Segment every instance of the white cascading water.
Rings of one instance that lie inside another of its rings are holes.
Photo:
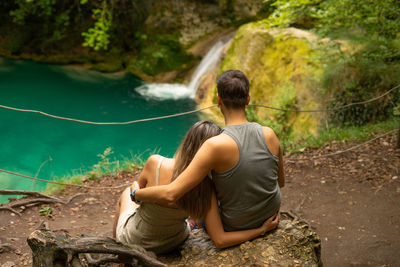
[[[228,40],[221,40],[216,43],[209,51],[206,55],[201,61],[199,65],[196,69],[191,78],[189,85],[187,86],[183,84],[154,83],[147,83],[137,88],[136,87],[136,91],[145,98],[149,98],[161,100],[166,99],[171,99],[194,98],[203,76],[215,67],[218,62],[221,53],[224,47],[226,46],[230,39],[226,38]]]

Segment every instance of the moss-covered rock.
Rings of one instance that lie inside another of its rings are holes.
[[[239,69],[246,74],[250,82],[251,103],[293,110],[301,110],[314,109],[319,107],[318,91],[321,73],[321,63],[319,62],[316,48],[318,40],[316,36],[308,32],[292,28],[275,30],[271,30],[261,23],[249,23],[239,28],[222,62],[219,73],[232,69]],[[258,121],[271,127],[282,136],[287,137],[300,137],[304,134],[315,133],[320,120],[315,113],[287,112],[256,107],[249,107],[247,113],[249,120]],[[216,104],[216,90],[215,83],[209,89],[202,106]]]

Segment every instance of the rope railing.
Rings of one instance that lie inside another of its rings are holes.
[[[53,118],[61,120],[71,121],[85,124],[98,125],[125,125],[143,122],[158,120],[164,119],[186,115],[202,111],[210,108],[217,107],[216,103],[215,105],[210,106],[190,111],[179,113],[169,115],[150,118],[134,120],[130,121],[122,122],[95,122],[76,119],[65,117],[54,115],[40,111],[36,110],[30,110],[17,108],[1,105],[0,104],[0,108],[16,111],[23,112],[32,113],[36,113]]]
[[[260,104],[250,104],[249,106],[261,107],[276,110],[288,112],[299,112],[297,113],[303,112],[307,112],[311,113],[316,112],[327,112],[336,111],[347,108],[354,105],[358,105],[365,104],[376,101],[377,100],[387,95],[396,89],[400,88],[400,84],[399,84],[381,95],[370,99],[365,101],[356,102],[337,107],[336,107],[329,109],[325,109],[305,110],[295,110],[278,108],[264,105]]]
[[[77,187],[92,189],[117,189],[123,187],[130,185],[128,184],[123,184],[118,186],[110,187],[93,186],[89,186],[74,184],[65,183],[49,180],[42,179],[25,175],[5,170],[1,169],[0,168],[0,172],[2,172],[29,179],[40,181],[48,183],[57,184],[66,186]],[[375,140],[386,136],[394,133],[398,131],[400,131],[400,129],[395,129],[375,137],[367,141],[349,148],[342,151],[340,151],[323,155],[314,156],[314,157],[298,159],[299,160],[315,159],[324,157],[328,157],[341,154],[350,151],[367,144]],[[293,163],[294,161],[289,160],[285,162],[289,162]]]
[[[375,137],[367,141],[357,145],[341,151],[339,151],[332,153],[321,155],[311,157],[308,159],[316,159],[326,157],[328,157],[345,153],[367,144],[375,140],[386,136],[394,133],[400,131],[399,129],[395,129],[390,131]],[[304,159],[298,159],[301,160],[306,160]]]
[[[80,123],[96,125],[124,125],[137,123],[164,119],[186,115],[198,112],[219,106],[215,104],[210,106],[190,111],[157,117],[135,120],[123,122],[95,122],[76,119],[54,115],[40,111],[36,110],[32,110],[16,108],[3,105],[0,105],[0,108],[21,112],[34,113],[40,114],[46,116],[57,119],[76,122]],[[284,109],[258,104],[251,104],[248,106],[261,107],[276,110],[284,111],[289,112],[324,112],[335,111],[349,107],[355,105],[362,104],[366,104],[377,100],[385,96],[394,90],[400,88],[400,84],[387,91],[383,94],[377,97],[364,101],[351,103],[346,105],[330,109],[302,110],[294,110]],[[21,174],[6,170],[0,169],[0,172],[6,173],[17,176],[29,179],[60,185],[84,188],[93,189],[116,189],[130,185],[128,184],[124,184],[117,186],[112,187],[90,186],[65,183],[49,180],[42,179]],[[314,159],[318,158],[331,156],[336,155],[350,151],[375,140],[393,133],[400,130],[395,129],[384,134],[378,136],[363,143],[342,151],[337,152],[328,154],[311,157],[310,159]]]
[[[17,173],[14,172],[1,169],[0,168],[0,172],[11,174],[17,176],[28,179],[49,183],[67,186],[84,188],[91,189],[117,189],[126,186],[131,185],[129,184],[124,184],[112,187],[108,187],[94,186],[96,187],[90,186],[82,185],[66,183],[59,182],[51,180],[47,180],[29,176]]]
[[[190,111],[173,114],[169,115],[150,118],[134,120],[122,122],[95,122],[77,119],[50,114],[42,111],[36,110],[23,109],[2,105],[0,105],[0,108],[10,110],[21,112],[32,113],[36,113],[45,116],[61,120],[71,121],[85,124],[98,125],[125,125],[143,122],[153,121],[158,120],[176,117],[187,115],[199,112],[204,110],[213,108],[219,106],[216,104],[206,107],[197,109]],[[275,110],[290,112],[311,112],[328,112],[335,111],[347,108],[354,105],[365,104],[375,101],[385,96],[396,89],[400,88],[400,84],[387,91],[383,94],[365,101],[357,102],[352,103],[337,107],[329,109],[302,110],[297,110],[285,109],[259,104],[251,104],[248,106],[260,107]]]

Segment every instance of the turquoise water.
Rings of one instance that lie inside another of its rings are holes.
[[[80,173],[99,161],[97,155],[102,153],[107,147],[112,147],[114,153],[111,157],[118,159],[131,158],[131,154],[142,154],[146,158],[150,152],[158,149],[160,154],[172,156],[188,128],[198,119],[197,115],[192,115],[122,126],[98,126],[58,120],[37,114],[19,112],[0,109],[0,168],[27,175],[46,179],[67,174]],[[192,99],[171,100],[152,100],[138,94],[135,90],[143,82],[131,76],[108,75],[66,67],[45,65],[27,61],[16,61],[0,59],[0,104],[25,109],[33,109],[56,115],[91,121],[105,122],[110,121],[125,121],[167,115],[197,108]],[[44,188],[45,183],[20,178],[16,176],[0,173],[0,189],[40,190]],[[0,203],[8,198],[0,196]]]

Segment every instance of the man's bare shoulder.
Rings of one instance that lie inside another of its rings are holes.
[[[266,139],[270,139],[271,140],[276,139],[276,141],[279,141],[277,136],[272,128],[266,126],[262,126],[262,127],[264,134],[264,135]]]
[[[279,152],[280,144],[279,140],[274,131],[269,127],[264,126],[262,127],[265,139],[266,142],[269,149],[273,154],[277,156]]]
[[[273,135],[277,136],[276,135],[273,129],[269,127],[266,126],[262,126],[262,127],[264,134],[270,136],[268,135]]]

